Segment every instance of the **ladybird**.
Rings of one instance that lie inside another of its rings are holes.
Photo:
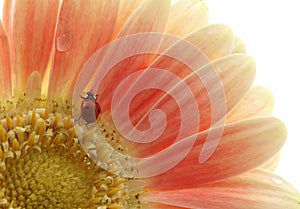
[[[90,92],[86,92],[88,93],[83,97],[84,96],[80,96],[83,100],[82,104],[81,105],[81,116],[87,123],[91,123],[96,121],[98,117],[101,112],[101,108],[99,104],[96,100],[98,95],[94,95],[94,94]]]

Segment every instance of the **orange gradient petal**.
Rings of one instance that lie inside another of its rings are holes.
[[[148,85],[159,84],[160,89],[148,89],[139,93],[131,102],[130,111],[130,121],[136,129],[143,131],[149,129],[157,130],[162,128],[162,121],[157,121],[157,127],[154,126],[154,119],[151,127],[149,123],[149,116],[153,111],[158,110],[162,111],[165,115],[167,124],[164,131],[156,140],[149,143],[138,143],[128,142],[128,146],[140,154],[140,157],[149,156],[158,152],[171,145],[176,139],[180,140],[196,133],[207,129],[225,117],[226,113],[230,111],[249,89],[254,79],[255,71],[255,65],[252,59],[245,55],[231,55],[219,59],[214,62],[205,65],[205,60],[198,59],[189,49],[181,48],[181,44],[177,44],[180,46],[174,46],[174,50],[165,54],[171,54],[183,60],[175,60],[165,56],[160,57],[146,70],[137,75],[138,79],[131,83],[129,91],[122,96],[127,99],[132,89],[141,89]],[[120,126],[124,133],[132,133],[132,126],[125,126],[128,122],[126,115],[126,110],[119,108],[118,110],[114,110],[120,118]],[[193,72],[182,63],[188,63],[196,68]],[[150,69],[159,69],[153,76]],[[199,113],[199,118],[194,117]],[[120,103],[119,107],[124,107]],[[169,78],[170,73],[173,77]],[[179,52],[178,56],[174,55]],[[177,98],[173,97],[177,94]]]
[[[159,0],[161,1],[153,0],[146,0],[141,3],[127,20],[124,24],[119,33],[118,36],[119,37],[127,35],[145,32],[163,32],[166,24],[169,12],[170,5],[170,1],[168,0]]]
[[[0,22],[0,97],[1,97],[5,96],[10,97],[12,93],[11,79],[10,56],[9,51],[10,53],[8,39],[3,27],[1,20]]]
[[[271,117],[267,118],[250,119],[225,126],[223,131],[222,127],[212,129],[206,132],[200,133],[191,150],[182,161],[173,168],[162,174],[151,178],[148,185],[150,187],[164,187],[168,188],[185,187],[193,187],[224,179],[229,177],[234,176],[255,168],[265,162],[278,152],[284,143],[287,135],[285,126],[280,120]],[[161,159],[159,164],[152,165],[158,169],[162,166],[167,166],[165,163],[177,157],[180,153],[168,154],[168,161]],[[223,132],[220,139],[215,137],[208,138],[208,134],[216,135],[221,129]],[[146,172],[152,169],[150,164],[141,171]]]
[[[53,45],[54,34],[60,2],[59,0],[48,1],[32,0],[25,1],[11,0],[5,2],[3,16],[4,25],[5,25],[10,43],[12,69],[13,91],[16,93],[24,93],[27,81],[32,71],[38,71],[41,75],[43,77],[48,64]]]
[[[156,203],[150,203],[148,202],[142,205],[142,207],[144,209],[185,209],[187,208],[173,206],[169,205],[160,204]]]
[[[99,95],[99,98],[103,111],[110,111],[110,107],[112,95],[117,85],[126,77],[144,68],[150,64],[156,56],[155,54],[159,47],[162,37],[158,37],[155,41],[152,37],[152,33],[157,32],[163,32],[165,28],[170,6],[170,2],[167,0],[160,1],[152,0],[147,0],[142,2],[124,24],[119,33],[118,34],[118,38],[112,43],[112,47],[107,49],[107,54],[101,52],[102,56],[94,59],[99,59],[97,62],[104,65],[111,65],[111,69],[107,73],[99,71],[97,76],[105,74],[105,80],[99,84],[94,84],[92,89]],[[136,36],[142,37],[135,42],[130,41]],[[81,75],[82,80],[86,80],[85,83],[88,83],[88,79]],[[133,54],[140,51],[146,52],[143,54]],[[96,66],[101,70],[102,67]],[[115,63],[111,60],[116,60],[116,63]]]
[[[210,60],[214,60],[221,57],[231,54],[234,41],[234,37],[231,30],[226,26],[225,25],[217,24],[212,24],[214,25],[209,25],[194,32],[185,37],[186,40],[190,42],[194,45],[198,47],[209,59]]]
[[[259,169],[241,175],[237,177],[231,178],[217,183],[204,185],[200,187],[175,190],[159,190],[149,191],[149,193],[145,195],[144,199],[149,202],[153,202],[159,204],[163,204],[176,207],[210,209],[243,209],[247,208],[256,209],[281,209],[286,208],[291,209],[295,209],[299,208],[300,197],[298,192],[288,183],[280,177],[265,170]]]
[[[267,116],[272,114],[274,103],[274,98],[271,92],[267,88],[260,86],[256,86],[251,89],[226,118],[226,123],[229,123],[237,121],[242,119],[258,117]]]
[[[123,25],[132,14],[134,11],[144,0],[120,0],[118,16],[117,21],[115,27],[115,34],[118,34]]]
[[[170,14],[165,32],[168,33],[181,37],[182,37],[191,32],[202,27],[207,24],[208,24],[208,20],[209,18],[207,5],[202,1],[196,0],[181,0],[172,5],[171,9]]]
[[[279,152],[266,162],[259,167],[273,172],[274,172],[278,166],[280,161],[280,152]]]
[[[49,93],[49,97],[53,98],[57,95],[62,98],[71,98],[72,92],[77,76],[87,59],[98,49],[106,44],[111,40],[117,16],[119,3],[118,1],[94,0],[81,1],[65,0],[62,5],[59,17],[57,31],[55,41],[55,52],[52,71],[50,76]],[[89,77],[92,75],[87,75],[85,76]]]

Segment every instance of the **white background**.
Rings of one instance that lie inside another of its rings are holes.
[[[300,58],[298,50],[300,49],[300,34],[299,30],[300,24],[300,15],[298,1],[294,0],[287,0],[283,1],[277,0],[248,0],[205,0],[210,10],[211,23],[223,23],[231,27],[236,36],[240,37],[245,43],[247,47],[247,53],[255,59],[257,66],[257,75],[255,83],[266,86],[272,90],[276,100],[276,103],[274,115],[282,119],[287,125],[289,132],[288,140],[282,151],[282,158],[277,173],[292,183],[300,190],[300,141],[300,136],[299,132],[300,128],[300,102],[299,98],[300,84],[299,66]],[[2,11],[2,4],[3,0],[0,0],[0,11]]]

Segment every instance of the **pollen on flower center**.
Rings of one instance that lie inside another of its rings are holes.
[[[8,188],[10,190],[5,191],[7,202],[14,202],[14,207],[30,208],[35,208],[39,207],[46,208],[83,208],[87,206],[92,189],[93,181],[97,180],[96,176],[91,178],[85,178],[89,175],[88,171],[83,164],[77,161],[69,155],[64,148],[58,148],[40,152],[37,150],[31,149],[18,160],[11,160],[6,163],[6,166],[4,188]]]
[[[0,208],[102,208],[139,208],[139,202],[138,198],[139,192],[134,187],[134,194],[130,186],[135,178],[126,178],[111,172],[100,167],[93,161],[82,147],[78,140],[76,130],[71,117],[63,114],[55,113],[49,113],[48,108],[38,108],[31,111],[9,111],[0,114],[0,182],[1,186],[0,195]],[[106,132],[104,138],[108,136]],[[93,136],[98,135],[95,132]]]

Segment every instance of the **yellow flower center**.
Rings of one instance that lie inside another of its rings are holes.
[[[141,184],[136,184],[137,180],[131,177],[125,177],[117,172],[113,172],[97,165],[105,164],[105,155],[96,157],[100,163],[95,163],[95,160],[90,158],[90,154],[78,138],[78,131],[73,123],[73,119],[69,116],[55,112],[62,109],[56,102],[50,113],[49,108],[37,108],[27,111],[9,108],[0,112],[0,208],[56,208],[60,209],[81,208],[93,208],[97,209],[114,208],[139,208],[141,203],[140,200],[140,193],[143,187],[137,188],[132,188]],[[95,138],[104,138],[111,148],[120,153],[126,150],[120,143],[121,137],[109,122],[99,122],[99,129],[90,129],[87,133]],[[111,154],[110,159],[106,164],[112,169],[122,171],[124,168],[116,168],[117,163],[110,167],[110,162],[116,162],[120,159]],[[103,150],[102,143],[97,143],[92,150]],[[78,130],[84,131],[85,126]],[[79,133],[81,136],[85,133]]]
[[[63,148],[57,148],[43,151],[41,152],[33,149],[24,154],[21,159],[17,160],[9,161],[6,164],[5,179],[3,188],[9,188],[5,193],[7,201],[14,202],[14,207],[30,208],[82,208],[87,207],[92,189],[93,181],[97,181],[97,176],[93,175],[87,179],[86,176],[89,176],[88,170],[85,165],[77,161]]]

